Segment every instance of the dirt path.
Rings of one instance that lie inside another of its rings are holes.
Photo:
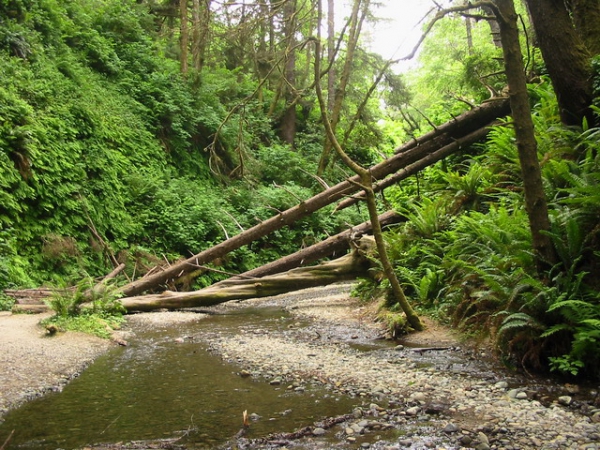
[[[39,323],[46,315],[12,314],[8,312],[0,312],[0,420],[7,410],[51,390],[60,390],[71,378],[75,377],[97,356],[115,344],[108,341],[81,333],[60,333],[54,336],[49,336]]]

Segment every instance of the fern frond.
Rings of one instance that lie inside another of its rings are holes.
[[[560,331],[572,331],[572,327],[568,325],[563,323],[564,324],[558,324],[553,326],[549,328],[541,334],[541,337],[544,338],[548,337]]]

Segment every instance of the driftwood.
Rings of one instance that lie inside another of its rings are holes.
[[[301,219],[324,207],[358,191],[360,187],[358,176],[354,176],[271,218],[217,245],[203,251],[160,272],[139,280],[132,281],[121,289],[126,296],[133,296],[163,285],[169,280],[181,277],[184,273],[188,273],[209,262]],[[370,171],[374,179],[382,179],[391,174],[427,157],[431,153],[471,133],[489,125],[492,121],[509,113],[508,100],[501,98],[487,103],[466,113],[426,134],[397,149],[394,156],[372,167]],[[425,146],[425,142],[433,142]]]
[[[115,277],[125,269],[126,266],[123,262],[116,267],[99,282],[98,285],[103,284],[104,284],[108,281],[115,278]]]
[[[66,296],[71,295],[76,291],[76,287],[71,287],[69,288],[38,288],[17,290],[13,289],[5,289],[4,294],[16,300],[15,304],[12,309],[13,312],[34,313],[42,313],[48,311],[49,307],[44,303],[44,299],[50,298],[52,296],[57,294]]]
[[[361,249],[356,249],[343,257],[314,266],[298,268],[279,274],[251,279],[229,279],[198,291],[186,292],[178,292],[166,291],[161,294],[154,294],[130,297],[121,299],[121,303],[128,312],[143,311],[150,311],[160,309],[177,309],[209,306],[233,300],[243,300],[262,297],[271,296],[306,288],[331,284],[346,280],[354,279],[358,276],[366,274],[372,263],[364,254],[372,252],[373,244],[372,237],[363,237],[360,242]]]
[[[4,294],[15,299],[17,303],[12,307],[13,312],[38,313],[46,312],[50,309],[43,301],[55,295],[71,296],[76,291],[77,286],[66,288],[40,288],[16,290],[14,289],[5,289]],[[106,282],[114,278],[125,269],[125,264],[120,264],[108,274],[99,282],[94,286],[94,290],[98,291],[106,287]]]

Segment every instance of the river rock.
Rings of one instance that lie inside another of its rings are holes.
[[[558,399],[558,403],[565,406],[569,406],[572,402],[572,397],[570,396],[560,396]]]
[[[326,434],[326,430],[320,427],[316,427],[312,432],[314,436],[321,436],[325,434]]]
[[[446,433],[453,433],[459,431],[459,427],[455,424],[453,423],[449,423],[444,427],[442,431]]]
[[[406,414],[413,416],[418,414],[419,413],[421,409],[419,406],[415,406],[415,407],[408,408],[406,411]]]
[[[426,395],[422,392],[416,392],[418,393],[414,393],[410,398],[415,401],[422,402],[424,402],[426,398]]]

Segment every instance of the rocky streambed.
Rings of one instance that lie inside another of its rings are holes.
[[[382,329],[368,319],[368,311],[351,298],[345,288],[320,288],[271,299],[224,305],[223,311],[255,305],[277,305],[294,314],[298,321],[281,330],[241,329],[237,334],[206,333],[200,338],[209,342],[211,351],[241,368],[240,376],[251,376],[288,389],[300,389],[306,381],[322,383],[334,395],[341,393],[364,400],[362,405],[346,416],[316,424],[301,431],[302,439],[288,439],[297,435],[282,435],[260,440],[240,440],[235,444],[240,448],[362,448],[385,449],[423,448],[526,449],[600,449],[600,409],[596,407],[597,392],[593,389],[513,376],[492,362],[484,350],[461,345],[448,331],[431,324],[427,331],[407,337],[403,344],[373,344],[382,334]]]
[[[356,399],[355,406],[344,415],[324,418],[297,430],[286,430],[265,436],[255,436],[253,430],[270,417],[248,409],[248,424],[219,449],[427,449],[596,449],[600,447],[600,412],[594,387],[567,385],[516,376],[495,365],[484,347],[473,347],[460,342],[447,330],[430,322],[427,331],[407,336],[401,343],[383,340],[384,330],[372,321],[372,312],[349,296],[349,284],[312,289],[271,298],[228,303],[202,311],[182,313],[151,313],[132,316],[129,321],[132,334],[158,326],[166,328],[181,322],[201,322],[210,315],[237,315],[236,329],[200,326],[193,334],[177,336],[175,342],[198,344],[228,363],[237,376],[269,384],[278,391],[309,395],[312,386],[319,385],[324,393],[316,402],[349,397]],[[21,360],[18,356],[29,352],[41,341],[45,347],[24,360],[35,370],[19,369],[20,379],[38,380],[34,370],[47,371],[47,361],[69,361],[69,338],[61,337],[60,346],[49,348],[49,338],[20,334],[19,345],[11,344],[19,353],[9,358],[11,373],[0,367],[0,375],[9,375],[17,370]],[[203,448],[181,435],[159,441],[132,442],[86,447],[101,449],[182,448]],[[245,311],[257,308],[282,310],[282,319],[263,325],[245,320]],[[70,375],[62,365],[56,376],[59,383]],[[17,385],[4,377],[3,384],[13,394]],[[81,349],[82,342],[76,340],[76,349]],[[72,371],[82,369],[78,363]]]

